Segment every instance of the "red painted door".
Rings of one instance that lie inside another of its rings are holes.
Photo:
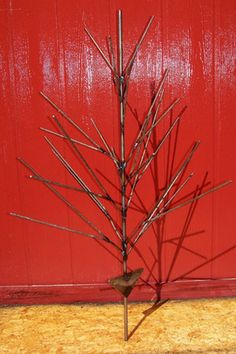
[[[227,179],[236,180],[235,147],[236,122],[235,67],[236,15],[235,1],[186,0],[94,1],[54,1],[0,0],[1,29],[1,59],[1,184],[1,243],[0,294],[2,303],[9,303],[92,300],[99,301],[118,299],[117,294],[106,285],[108,279],[121,273],[120,254],[108,245],[72,233],[10,217],[10,211],[70,228],[91,232],[90,228],[40,181],[28,177],[33,174],[18,162],[15,157],[24,158],[43,178],[75,186],[75,182],[54,156],[43,136],[47,136],[95,192],[97,188],[64,140],[47,132],[39,130],[39,126],[56,132],[56,126],[47,118],[54,114],[61,115],[40,96],[39,91],[43,91],[97,142],[101,142],[91,122],[93,118],[110,144],[118,149],[119,137],[118,105],[109,70],[83,29],[86,25],[107,54],[106,35],[111,34],[114,42],[116,38],[116,10],[122,8],[124,20],[124,58],[127,62],[150,16],[155,14],[155,20],[137,56],[130,82],[126,122],[127,144],[132,142],[146,113],[165,69],[169,70],[162,111],[178,97],[182,100],[161,123],[152,142],[154,148],[180,111],[187,106],[180,123],[163,147],[151,170],[140,185],[133,207],[129,214],[128,233],[132,232],[139,219],[145,217],[147,211],[167,185],[195,140],[202,142],[185,174],[195,171],[194,177],[179,197],[179,201],[195,194],[197,185],[202,192]],[[236,231],[235,214],[236,204],[234,183],[224,189],[168,215],[162,222],[153,225],[139,243],[138,248],[130,257],[130,268],[144,267],[141,283],[132,296],[136,299],[152,299],[160,293],[162,297],[186,297],[236,295],[235,235]],[[119,180],[113,165],[107,157],[80,145],[80,150],[114,199],[119,202],[120,196],[117,187]],[[54,186],[68,200],[111,238],[116,239],[112,227],[84,194]],[[84,137],[67,124],[67,128],[74,139],[86,142]],[[119,223],[119,213],[105,200],[104,205],[111,208],[112,217]]]

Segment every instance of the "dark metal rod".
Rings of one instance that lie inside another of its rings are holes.
[[[144,141],[146,134],[147,126],[148,126],[151,115],[147,115],[145,119],[144,123],[142,125],[137,138],[136,139],[136,140],[131,148],[129,155],[127,159],[127,163],[133,158],[132,164],[130,168],[130,174],[133,172],[137,164],[139,156],[141,149],[142,144]],[[154,116],[156,116],[156,114],[159,109],[159,107],[155,110]],[[148,116],[148,119],[146,119],[147,118]]]
[[[193,176],[195,174],[192,172],[185,180],[177,189],[173,194],[167,201],[164,205],[160,210],[161,213],[172,201],[176,196],[184,187]]]
[[[160,97],[157,108],[154,115],[152,123],[152,128],[147,136],[147,138],[144,147],[141,157],[140,162],[139,160],[138,168],[140,167],[144,159],[145,155],[147,152],[148,145],[150,141],[154,126],[157,120],[157,115],[159,111],[160,105],[162,101],[164,92],[164,90],[163,88],[160,94]],[[131,189],[129,197],[127,204],[127,208],[129,208],[131,202],[135,191],[136,185],[140,179],[142,177],[138,178],[138,173],[135,177],[135,179],[131,187]]]
[[[98,197],[94,196],[89,188],[79,175],[78,175],[70,165],[64,158],[52,143],[47,137],[44,137],[47,142],[51,147],[52,151],[54,154],[62,164],[73,177],[81,186],[87,193],[87,194],[97,206],[109,221],[111,225],[117,236],[121,239],[121,236],[111,216],[107,210],[103,205],[97,198]]]
[[[147,159],[147,160],[142,163],[137,170],[132,173],[129,177],[132,178],[136,175],[138,175],[141,170],[143,169],[142,174],[144,173],[161,148],[165,141],[168,137],[180,119],[180,117],[179,117],[177,118],[176,118],[174,122],[173,122],[168,130],[158,145],[155,150]],[[139,178],[141,178],[140,175]]]
[[[87,34],[99,52],[103,58],[107,65],[111,70],[114,74],[115,76],[116,74],[114,68],[102,50],[93,36],[87,28],[85,27],[84,29]]]
[[[180,118],[177,118],[172,124],[171,126],[165,135],[160,142],[155,150],[147,159],[147,160],[142,163],[141,164],[136,171],[132,172],[134,173],[130,175],[129,178],[135,177],[135,179],[132,186],[129,198],[127,204],[127,206],[129,206],[135,191],[135,189],[139,181],[142,177],[155,157],[161,148],[165,141],[171,133],[171,132],[175,126],[179,121]],[[142,162],[142,158],[140,161]]]
[[[152,122],[150,129],[149,128],[148,133],[145,134],[145,138],[147,136],[141,159],[141,162],[138,163],[141,164],[145,155],[148,145],[155,127],[161,122],[162,118],[158,119],[157,120],[157,116],[159,112],[161,104],[163,100],[164,94],[164,88],[163,88],[160,93],[160,94],[156,110],[155,111]]]
[[[193,202],[200,199],[210,193],[212,193],[232,183],[232,180],[228,180],[230,181],[226,181],[212,188],[196,197],[195,197],[184,202],[166,211],[157,214],[152,220],[153,221],[157,220],[157,219],[162,217],[168,214]]]
[[[93,119],[91,117],[91,121],[96,131],[104,145],[107,150],[108,155],[109,155],[115,164],[118,169],[119,167],[119,162],[116,158],[108,144],[106,140],[101,132]]]
[[[114,162],[114,160],[118,161],[117,157],[115,156],[114,152],[111,147],[111,153],[107,152],[106,150],[101,147],[98,148],[94,146],[90,145],[87,144],[77,140],[73,138],[71,138],[71,141],[76,144],[83,146],[95,151],[102,153],[102,154],[107,156],[113,160]],[[66,140],[68,140],[68,139],[65,135],[58,133],[46,128],[40,127],[39,129],[46,132],[56,136],[62,138]]]
[[[124,71],[125,82],[123,96],[124,94],[124,105],[126,105],[128,96],[128,91],[130,79],[130,77],[135,59],[137,55],[139,49],[149,29],[154,18],[154,16],[152,16],[149,21],[146,27],[145,28],[143,33],[135,48],[135,49],[131,57],[126,66],[126,68]],[[125,112],[126,111],[126,107],[124,107]]]
[[[71,139],[67,132],[56,117],[53,115],[52,117],[55,122],[66,137],[71,146],[76,154],[80,159],[86,168],[92,178],[95,182],[100,188],[102,192],[106,195],[111,203],[117,208],[117,206],[116,204],[110,196],[105,188],[96,175],[93,170],[90,166],[87,161],[83,156]]]
[[[150,130],[151,130],[156,127],[157,123],[158,125],[161,119],[162,120],[175,106],[179,103],[180,99],[178,97],[166,110],[162,113],[156,122],[151,128],[147,130],[144,136],[145,139],[145,136],[149,134]],[[183,114],[181,114],[177,117],[179,117]]]
[[[32,179],[42,182],[57,186],[67,189],[83,193],[88,193],[84,191],[84,189],[77,188],[77,187],[66,184],[65,184],[58,182],[43,178],[44,177],[39,177],[35,175],[30,175],[29,178]],[[92,192],[90,193],[92,194],[99,198],[109,200],[108,197],[101,194],[96,193]]]
[[[111,36],[108,36],[108,46],[110,55],[111,63],[111,64],[115,72],[116,72],[116,67],[115,58],[113,45]]]
[[[149,221],[153,218],[154,214],[156,213],[160,206],[163,202],[171,189],[177,180],[181,175],[184,171],[188,164],[191,160],[194,153],[198,147],[200,143],[201,142],[196,142],[193,147],[186,159],[185,159],[183,163],[178,170],[170,183],[164,192],[162,196],[155,206],[154,207],[149,213],[145,221],[144,221],[142,229],[140,233],[142,233],[143,234],[146,229],[149,225]],[[139,238],[140,236],[138,235],[137,237]]]
[[[100,149],[102,148],[85,132],[77,123],[76,123],[60,108],[46,95],[42,92],[40,92],[40,93],[45,100],[61,114],[68,122],[72,125],[88,140],[95,146]]]
[[[51,223],[38,219],[33,218],[12,212],[8,214],[10,215],[22,219],[36,223],[48,226],[54,228],[64,231],[67,231],[72,233],[77,234],[91,238],[95,239],[99,241],[104,241],[113,245],[115,248],[120,250],[120,248],[109,239],[105,237],[95,235],[81,231],[76,229],[72,229],[67,227],[58,225],[53,223]]]
[[[79,217],[89,226],[94,230],[99,233],[102,237],[108,238],[95,224],[86,217],[71,203],[57,190],[51,186],[51,185],[46,182],[43,182],[43,184],[65,204]],[[42,178],[34,169],[31,165],[21,158],[18,158],[19,163],[20,162],[27,168],[36,176],[39,178]]]
[[[157,203],[152,209],[149,213],[146,219],[140,224],[138,228],[133,234],[134,235],[141,227],[141,229],[133,242],[129,251],[130,252],[143,234],[147,229],[153,222],[152,220],[155,214],[173,186],[178,178],[180,177],[191,160],[193,156],[194,153],[198,147],[200,143],[198,140],[194,145],[187,157],[176,173],[172,180]]]
[[[116,150],[112,147],[110,148],[112,152],[112,153],[116,160],[120,162],[117,154],[115,151]]]
[[[161,122],[162,118],[161,119],[157,119],[157,116],[159,112],[161,104],[163,100],[164,94],[164,88],[162,88],[162,90],[160,92],[159,99],[157,105],[157,107],[154,114],[151,126],[147,133],[145,133],[145,138],[147,135],[147,138],[145,144],[146,149],[148,145],[152,134],[153,132],[153,128],[155,128],[157,124],[159,124]],[[144,156],[146,151],[144,149],[143,154]]]
[[[202,198],[208,194],[212,193],[226,186],[231,183],[233,182],[231,180],[223,183],[203,193],[198,196],[184,202],[164,212],[160,213],[159,212],[156,216],[149,220],[149,222],[146,227],[144,231],[141,233],[143,234],[150,225],[158,219],[168,214],[169,213],[174,211],[185,206],[198,200]],[[132,243],[132,247],[129,251],[128,254],[130,253],[132,249],[136,242],[134,242]],[[139,237],[140,238],[143,235],[140,235]]]
[[[137,161],[137,156],[139,155],[141,147],[146,135],[147,129],[153,109],[155,105],[157,100],[161,93],[167,76],[168,75],[168,71],[166,70],[160,84],[158,89],[150,106],[147,114],[142,125],[135,142],[130,152],[130,154],[128,160],[133,154],[135,150],[135,153],[134,158],[130,171],[131,174],[136,165]],[[156,112],[159,109],[157,108]],[[154,125],[153,129],[156,126]]]
[[[177,189],[173,194],[168,200],[165,204],[161,209],[160,212],[164,210],[171,202],[176,196],[184,187],[192,177],[193,177],[194,173],[191,173],[185,180]],[[131,252],[132,248],[134,245],[134,243],[130,242],[131,247],[128,252],[128,254]],[[152,219],[150,222],[150,224],[148,224],[148,228],[152,223]],[[174,240],[170,240],[171,243]],[[142,236],[141,234],[140,238]],[[144,232],[146,231],[145,229]]]
[[[132,172],[135,167],[136,160],[141,148],[141,144],[142,144],[147,134],[150,134],[150,130],[151,130],[152,133],[154,127],[166,116],[162,114],[161,116],[156,123],[157,124],[152,124],[151,128],[147,130],[148,125],[152,112],[158,98],[160,96],[159,100],[157,110],[156,108],[154,115],[156,120],[156,116],[159,110],[160,103],[162,102],[163,96],[163,87],[168,74],[168,71],[166,70],[161,81],[158,89],[149,108],[148,112],[140,129],[136,138],[136,140],[133,145],[129,154],[129,156],[127,160],[128,161],[130,160],[135,150],[136,150],[133,163],[131,167],[130,172]]]
[[[130,185],[131,185],[131,189],[129,197],[127,204],[127,208],[129,208],[135,189],[136,185],[138,181],[137,182],[138,175],[135,176],[135,179],[133,183],[131,183],[130,178],[131,173],[132,175],[132,172],[134,165],[133,163],[129,174],[129,175],[127,179]],[[141,158],[139,162],[138,169],[142,163],[144,157],[147,151],[147,146],[149,142],[150,136],[151,138],[151,134],[153,131],[154,130],[150,131],[149,135],[145,143],[145,144]],[[134,150],[134,144],[133,146],[133,150],[131,148],[131,152],[127,161],[127,164],[129,161],[132,157],[132,151],[135,151]],[[155,121],[157,112],[159,108],[159,105],[154,115],[153,122]]]
[[[139,132],[135,142],[132,148],[128,158],[127,161],[129,161],[135,149],[137,149],[143,142],[147,135],[149,135],[153,130],[168,113],[179,103],[180,99],[178,98],[164,111],[156,121],[155,123],[151,125],[151,127],[147,130],[143,129],[143,124],[140,131]],[[180,113],[178,117],[181,117],[182,113],[181,115]],[[141,133],[142,128],[144,131]],[[158,107],[156,111],[157,113],[158,109]]]
[[[126,67],[125,71],[126,75],[127,73],[129,74],[132,68],[132,66],[137,55],[139,49],[142,43],[145,38],[146,34],[147,34],[150,27],[154,19],[154,16],[152,16],[147,24],[141,37],[137,44],[133,53]]]
[[[148,119],[147,116],[148,118],[151,114],[156,103],[157,99],[160,95],[163,89],[163,87],[165,83],[166,79],[168,75],[168,70],[165,70],[164,74],[161,80],[160,84],[156,93],[149,108],[146,118],[144,119]]]
[[[87,147],[87,148],[100,152],[104,154],[106,154],[106,151],[102,148],[98,148],[94,146],[90,145],[87,144],[77,140],[73,138],[70,139],[76,144]],[[67,138],[65,135],[58,133],[46,128],[40,127],[39,129],[43,131],[51,134],[64,139],[68,139]]]
[[[120,121],[120,155],[121,164],[120,168],[121,186],[121,209],[122,231],[122,244],[123,266],[123,271],[124,275],[127,274],[127,246],[126,223],[126,212],[127,214],[126,205],[126,174],[125,151],[125,125],[124,102],[124,96],[123,87],[124,83],[123,68],[123,40],[122,17],[122,11],[118,9],[118,41],[119,73],[119,93],[120,103],[119,107]],[[127,297],[124,296],[124,340],[127,341],[128,339],[128,303]]]
[[[109,51],[111,64],[114,70],[113,80],[115,87],[118,93],[119,91],[119,86],[117,70],[115,59],[114,50],[111,36],[108,36],[108,49]]]

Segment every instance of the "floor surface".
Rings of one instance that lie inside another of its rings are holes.
[[[129,305],[129,325],[130,337],[128,342],[123,342],[123,309],[121,304],[97,305],[86,305],[82,304],[66,305],[32,306],[0,307],[0,353],[25,353],[29,354],[44,353],[54,353],[77,354],[89,353],[93,354],[102,353],[140,353],[144,354],[155,353],[236,353],[236,298],[222,299],[193,300],[181,301],[167,301],[158,306],[154,306],[150,303],[137,303]]]

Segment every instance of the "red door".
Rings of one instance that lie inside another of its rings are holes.
[[[28,177],[35,174],[15,159],[21,157],[33,167],[40,176],[49,180],[77,187],[75,182],[51,151],[43,136],[47,136],[93,190],[98,193],[97,187],[64,139],[38,129],[42,127],[57,132],[55,125],[48,118],[55,113],[75,140],[86,143],[85,137],[63,120],[60,115],[38,92],[43,91],[96,142],[102,143],[91,121],[92,117],[102,131],[108,143],[118,151],[119,143],[119,127],[118,104],[109,69],[84,30],[86,25],[107,55],[106,35],[110,34],[116,41],[116,10],[122,8],[124,23],[124,58],[127,62],[150,16],[155,14],[155,19],[135,61],[130,81],[126,121],[126,132],[127,145],[133,142],[150,104],[165,69],[169,70],[161,112],[179,96],[181,102],[161,121],[151,142],[153,150],[179,113],[187,106],[180,123],[165,142],[151,169],[142,181],[129,214],[128,229],[129,235],[168,184],[194,142],[199,139],[201,144],[185,173],[185,177],[193,171],[195,176],[178,197],[179,203],[228,179],[236,180],[235,147],[236,119],[235,68],[236,18],[235,1],[206,0],[144,1],[39,1],[1,1],[1,79],[1,239],[0,295],[2,303],[37,303],[69,301],[106,301],[120,298],[107,284],[108,279],[122,273],[121,254],[105,243],[92,240],[84,236],[11,217],[9,211],[55,224],[89,233],[92,229],[41,181]],[[130,256],[130,269],[143,267],[144,271],[138,287],[133,294],[133,299],[153,299],[158,296],[173,298],[236,295],[235,234],[236,230],[235,213],[236,205],[235,182],[225,188],[168,215],[150,228]],[[119,180],[113,163],[105,156],[80,144],[79,149],[114,200],[120,202]],[[111,225],[85,194],[53,185],[55,189],[104,232],[117,242]],[[104,205],[111,210],[112,217],[119,224],[120,218],[117,210],[104,199]]]

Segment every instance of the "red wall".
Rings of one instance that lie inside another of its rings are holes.
[[[195,172],[195,176],[180,198],[193,191],[197,185],[202,185],[206,171],[209,184],[205,189],[227,179],[236,180],[235,147],[236,119],[235,70],[236,17],[235,1],[186,0],[92,1],[59,1],[0,0],[1,32],[1,148],[0,153],[1,223],[0,294],[2,303],[11,303],[90,300],[101,301],[117,299],[117,294],[106,285],[108,279],[121,273],[120,255],[108,247],[100,247],[96,241],[11,217],[7,214],[12,211],[72,228],[90,230],[61,201],[39,182],[27,179],[29,173],[15,158],[21,156],[45,177],[64,183],[76,184],[49,150],[39,126],[55,130],[48,117],[57,112],[38,94],[41,90],[55,101],[89,134],[98,142],[98,138],[89,119],[94,118],[109,142],[117,148],[118,140],[118,127],[117,102],[109,70],[84,31],[84,25],[88,26],[106,52],[105,36],[110,33],[116,39],[116,9],[123,8],[124,22],[124,53],[126,62],[150,15],[155,15],[155,21],[138,55],[131,79],[129,101],[131,109],[127,109],[127,143],[131,143],[138,128],[138,121],[142,120],[164,70],[169,69],[163,109],[178,96],[182,100],[155,133],[157,142],[176,115],[187,104],[187,109],[178,129],[164,146],[152,170],[152,175],[148,173],[138,189],[147,209],[179,165],[194,140],[200,139],[202,143],[186,173]],[[168,216],[164,222],[151,228],[139,244],[139,252],[133,252],[130,258],[130,268],[145,267],[140,286],[134,292],[134,299],[152,299],[161,288],[161,297],[187,297],[236,295],[235,235],[236,231],[235,214],[236,204],[234,184],[199,201],[192,215],[190,206]],[[118,180],[112,164],[103,156],[80,148],[116,201],[120,196],[112,184],[117,184]],[[65,190],[64,195],[115,240],[106,220],[83,195]],[[87,179],[86,172],[66,144],[58,138],[51,136],[52,141],[83,177]],[[139,211],[132,211],[129,216],[128,233],[146,212],[136,199]],[[73,128],[66,126],[74,138],[84,140]],[[112,215],[119,222],[119,215],[113,210]],[[91,189],[96,190],[94,184],[88,179]]]

